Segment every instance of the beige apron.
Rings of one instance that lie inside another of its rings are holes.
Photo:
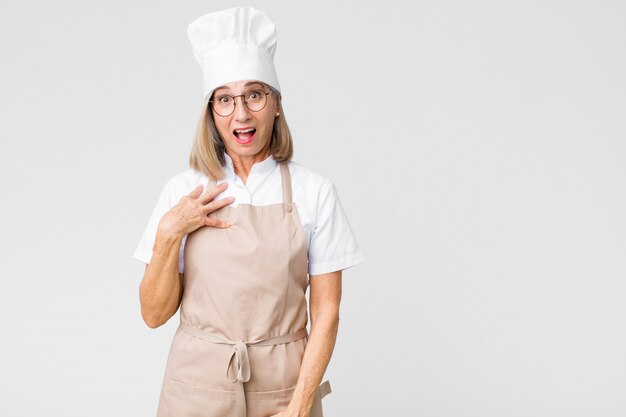
[[[236,207],[225,206],[209,215],[231,223],[230,228],[201,227],[188,235],[184,252],[184,291],[180,309],[180,325],[177,329],[170,349],[156,417],[267,417],[286,409],[294,391],[308,338],[306,327],[308,316],[306,297],[308,258],[308,243],[292,200],[291,177],[286,163],[279,163],[283,187],[283,203],[263,206],[240,204]],[[331,391],[329,381],[324,381],[317,389],[311,417],[323,417],[321,399]],[[213,190],[217,182],[210,178],[205,191]]]

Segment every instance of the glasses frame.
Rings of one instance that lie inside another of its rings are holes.
[[[242,97],[242,100],[246,108],[250,111],[254,112],[258,112],[263,110],[267,104],[267,95],[271,94],[271,90],[266,92],[262,89],[254,89],[248,92],[247,95],[254,91],[262,91],[265,95],[265,102],[262,108],[258,110],[253,110],[249,107],[245,98],[246,94],[242,94],[234,96],[227,94],[219,94],[219,96],[227,96],[233,99],[233,108],[231,112],[226,115],[223,115],[218,112],[215,109],[212,104],[215,100],[212,98],[208,101],[209,105],[215,112],[215,113],[221,117],[227,117],[231,115],[234,111],[236,107],[237,103],[236,97]]]

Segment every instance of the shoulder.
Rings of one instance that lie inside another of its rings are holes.
[[[292,185],[294,201],[299,202],[309,217],[316,226],[325,219],[333,216],[337,211],[336,209],[339,198],[333,181],[327,176],[316,170],[306,167],[299,163],[294,161],[290,161],[289,166],[292,179]]]
[[[292,179],[292,186],[306,192],[308,196],[317,195],[334,187],[334,186],[330,178],[316,170],[306,167],[298,162],[291,160],[288,164]]]

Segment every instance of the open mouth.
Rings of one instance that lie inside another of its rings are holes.
[[[233,134],[237,141],[238,142],[243,144],[251,142],[255,135],[256,131],[257,130],[253,128],[251,129],[246,129],[238,131],[239,130],[235,130],[234,129]]]

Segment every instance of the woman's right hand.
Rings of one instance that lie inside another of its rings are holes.
[[[234,201],[235,197],[228,197],[215,202],[214,198],[226,189],[228,184],[224,182],[218,185],[209,193],[201,194],[204,187],[201,183],[192,192],[187,195],[182,197],[179,202],[163,215],[160,221],[159,227],[172,234],[182,236],[192,232],[202,226],[209,226],[221,228],[231,227],[229,223],[208,216],[208,214],[230,204]]]

